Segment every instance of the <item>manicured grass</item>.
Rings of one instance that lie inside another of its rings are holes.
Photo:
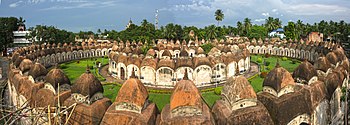
[[[295,69],[300,63],[300,61],[296,61],[296,62],[294,65],[292,59],[289,58],[285,61],[282,60],[282,57],[272,56],[271,56],[268,58],[266,58],[260,55],[251,55],[251,61],[254,62],[258,63],[258,64],[263,65],[263,62],[260,63],[257,62],[258,58],[262,58],[264,60],[265,58],[266,62],[270,62],[270,65],[266,67],[265,66],[265,70],[269,72],[271,70],[276,66],[277,60],[278,58],[279,60],[279,62],[280,66],[284,68],[290,72],[293,72]]]
[[[86,59],[74,61],[69,62],[61,64],[60,63],[60,67],[65,73],[68,77],[72,83],[74,83],[76,79],[80,77],[80,75],[87,71],[86,70],[86,69],[88,65],[93,67],[94,68],[89,70],[91,70],[91,73],[95,74],[95,75],[100,81],[104,81],[104,78],[97,73],[98,68],[96,67],[95,62],[98,61],[104,64],[106,64],[108,63],[108,59],[102,58],[94,58],[92,59]]]
[[[149,100],[155,103],[160,111],[162,110],[165,105],[170,103],[170,100],[171,94],[161,94],[153,93],[149,93]]]
[[[103,85],[104,92],[103,95],[108,98],[113,102],[114,102],[117,94],[118,94],[120,87],[120,86],[113,84],[109,84],[107,85]]]
[[[213,92],[215,91],[210,91],[212,92],[206,92],[202,93],[202,96],[204,100],[208,105],[210,107],[212,107],[216,101],[217,100],[221,99],[221,96],[219,95],[217,95]]]
[[[263,90],[262,89],[264,78],[259,77],[261,76],[257,76],[255,77],[250,80],[249,80],[251,85],[252,85],[253,88],[255,92],[259,92]]]
[[[283,61],[282,58],[283,57],[271,56],[268,58],[263,57],[265,56],[259,55],[251,55],[251,61],[260,64],[262,67],[263,63],[264,62],[258,63],[258,58],[265,59],[266,62],[270,62],[270,65],[266,66],[263,66],[263,70],[262,68],[261,71],[269,72],[270,71],[276,66],[277,60],[278,58],[280,66],[284,68],[290,72],[293,72],[295,69],[300,63],[300,61],[296,61],[293,65],[293,59],[289,58],[287,60]],[[255,76],[249,80],[251,84],[254,89],[255,92],[259,92],[263,90],[262,89],[264,78],[262,78],[259,76]]]

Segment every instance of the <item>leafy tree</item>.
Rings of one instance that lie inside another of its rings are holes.
[[[17,18],[13,17],[0,17],[0,51],[3,51],[3,55],[6,56],[7,54],[7,48],[10,47],[13,42],[13,31],[16,31],[18,28],[18,22],[19,22]]]
[[[251,19],[247,18],[245,18],[244,21],[244,34],[248,34],[250,31],[252,26],[251,21]]]
[[[288,25],[284,27],[285,31],[285,34],[288,39],[298,39],[298,32],[296,26],[294,22],[288,22]]]
[[[250,33],[248,35],[249,38],[257,38],[255,39],[261,38],[265,38],[267,35],[267,29],[263,26],[256,25],[252,26]]]
[[[242,23],[243,22],[238,21],[237,23],[237,27],[238,33],[239,35],[243,35],[244,27]]]
[[[281,28],[282,27],[282,23],[280,19],[278,18],[268,17],[265,21],[265,26],[268,30],[270,32],[278,28]]]
[[[214,46],[210,43],[206,43],[208,44],[202,44],[201,47],[205,52],[207,55]]]
[[[224,19],[224,15],[222,10],[221,9],[217,9],[215,12],[215,19],[216,19],[218,23],[218,27],[219,26],[219,22],[223,20]]]
[[[205,27],[206,35],[207,36],[206,39],[209,40],[215,39],[218,35],[217,31],[218,33],[218,31],[215,25],[211,25],[207,27]]]

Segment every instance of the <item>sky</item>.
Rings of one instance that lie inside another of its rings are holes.
[[[299,19],[306,23],[313,23],[323,20],[330,21],[328,20],[338,21],[343,20],[350,23],[350,0],[260,0],[0,0],[0,17],[6,17],[10,16],[19,17],[23,17],[26,21],[26,25],[30,27],[37,25],[50,25],[73,32],[86,31],[92,31],[96,32],[99,29],[115,30],[119,31],[124,29],[130,19],[138,26],[144,18],[150,22],[155,23],[155,10],[159,9],[158,17],[159,21],[159,25],[165,25],[169,23],[174,23],[182,25],[191,26],[203,27],[217,23],[215,19],[214,14],[217,9],[222,9],[225,16],[220,25],[227,25],[236,26],[237,21],[242,21],[246,17],[250,18],[253,24],[260,24],[264,23],[266,18],[270,16],[281,19],[284,25],[289,21],[296,21]]]

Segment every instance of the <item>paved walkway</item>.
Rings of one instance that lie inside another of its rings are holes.
[[[258,73],[259,73],[258,65],[255,63],[250,63],[251,66],[249,72],[244,74],[244,77],[248,78],[247,79],[253,76]]]
[[[113,77],[108,73],[108,69],[109,65],[107,65],[103,67],[102,68],[100,71],[101,76],[102,76],[107,80],[103,82],[102,83],[102,84],[111,83],[124,83],[125,80],[118,79]]]
[[[102,76],[107,80],[103,82],[102,83],[102,84],[111,83],[124,83],[125,80],[118,79],[113,77],[108,73],[108,69],[109,65],[105,65],[105,67],[104,65],[100,71],[101,76]],[[252,77],[253,76],[258,73],[258,65],[254,63],[251,63],[251,66],[249,72],[244,74],[245,77],[248,78]]]

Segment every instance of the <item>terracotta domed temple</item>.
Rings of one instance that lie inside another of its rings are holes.
[[[63,121],[68,124],[77,125],[83,124],[90,125],[107,125],[112,124],[125,125],[203,125],[228,125],[260,124],[265,125],[291,125],[310,124],[314,125],[337,124],[344,120],[344,103],[343,99],[344,95],[342,89],[348,87],[350,64],[341,46],[337,43],[313,41],[307,42],[294,40],[258,39],[250,39],[241,37],[231,41],[219,40],[212,40],[213,48],[207,50],[200,45],[210,42],[205,40],[199,41],[172,41],[162,40],[149,42],[152,48],[145,50],[141,49],[144,43],[132,41],[97,42],[93,40],[79,43],[49,44],[35,45],[19,48],[14,52],[9,65],[7,85],[3,94],[3,103],[14,108],[10,110],[16,111],[24,108],[31,109],[21,113],[25,116],[42,113],[51,115],[43,115],[36,119],[29,117],[21,117],[15,124],[52,124],[55,120]],[[120,89],[115,91],[116,97],[114,102],[104,96],[105,89],[101,82],[88,67],[75,82],[71,82],[63,70],[58,68],[58,64],[77,60],[108,56],[107,75],[123,82],[114,84],[120,85]],[[293,58],[302,61],[292,73],[277,63],[266,76],[264,80],[259,84],[262,90],[258,92],[254,91],[249,78],[245,77],[251,70],[252,64],[250,59],[252,54],[257,55],[268,54],[273,56]],[[151,101],[154,93],[150,89],[163,90],[169,90],[170,101],[165,104],[164,109],[159,109],[156,103]],[[207,89],[213,92],[216,86],[222,87],[219,99],[215,101],[213,106],[209,105],[203,96],[203,90]]]

